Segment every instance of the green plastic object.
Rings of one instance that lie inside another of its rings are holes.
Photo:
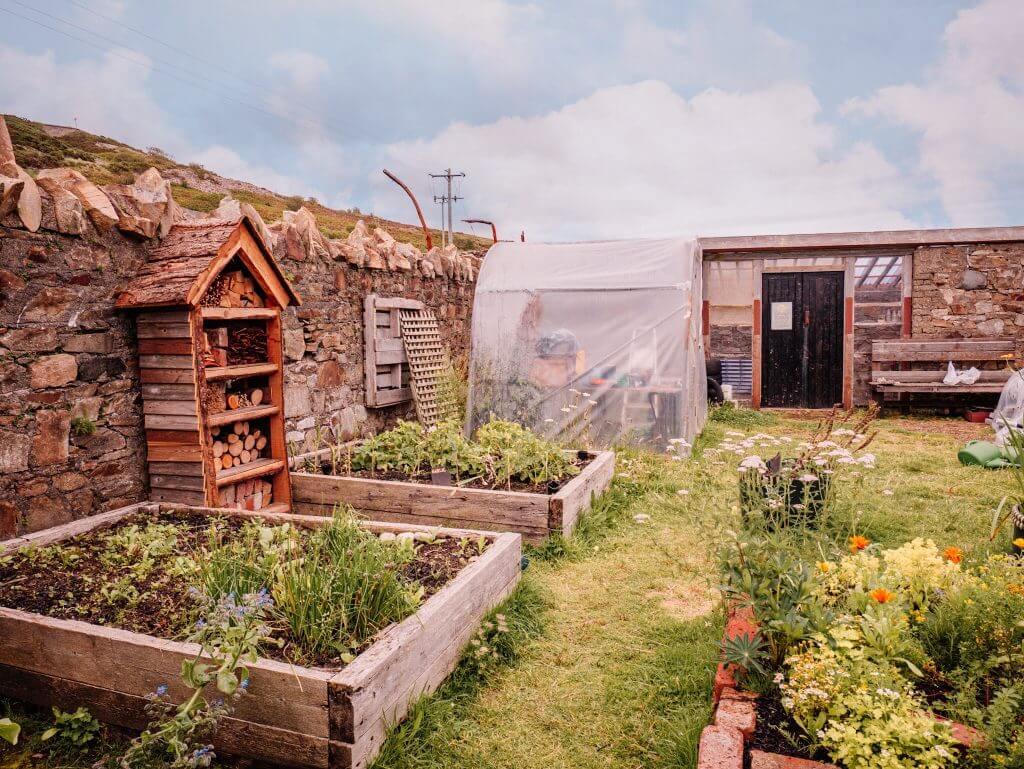
[[[993,443],[987,441],[977,440],[971,440],[958,453],[958,459],[962,465],[969,466],[986,466],[992,461],[1003,459],[1002,453],[999,447]]]
[[[971,440],[958,453],[958,459],[963,466],[979,466],[991,469],[1004,468],[1018,463],[1016,456],[1007,450],[1001,448],[992,442],[977,440]]]

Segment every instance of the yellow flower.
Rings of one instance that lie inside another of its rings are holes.
[[[1024,537],[1013,539],[1013,543],[1016,547],[1024,549]]]
[[[826,573],[831,569],[831,564],[827,562],[823,561],[817,563],[817,568],[822,572]]]

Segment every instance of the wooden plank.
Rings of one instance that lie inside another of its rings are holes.
[[[144,401],[151,399],[167,401],[169,400],[186,401],[190,401],[194,402],[196,397],[195,388],[193,384],[158,384],[145,384],[141,386],[141,390]]]
[[[276,415],[281,411],[279,406],[272,403],[267,405],[251,406],[217,413],[208,417],[207,421],[210,426],[220,426],[237,422],[253,420],[264,417]]]
[[[136,731],[146,728],[149,719],[145,712],[146,698],[127,694],[108,687],[87,685],[61,677],[30,671],[0,663],[0,694],[43,707],[56,706],[69,711],[84,706],[100,721]],[[327,768],[329,748],[327,739],[263,724],[259,724],[228,716],[220,722],[215,741],[217,754],[252,756],[289,766]]]
[[[166,474],[158,474],[150,471],[150,484],[152,489],[169,490],[203,491],[204,487],[203,476],[182,476]]]
[[[193,384],[195,381],[195,372],[190,369],[166,369],[140,368],[140,381],[144,384]]]
[[[199,429],[199,420],[197,416],[189,416],[158,414],[144,414],[144,425],[147,430],[179,430],[186,431]]]
[[[1003,385],[996,383],[978,383],[971,385],[946,385],[941,383],[933,384],[922,383],[910,384],[879,384],[871,383],[873,388],[882,392],[895,392],[943,394],[999,393],[1003,390]]]
[[[997,350],[979,351],[962,349],[945,351],[929,350],[907,350],[894,352],[886,351],[880,352],[876,355],[873,350],[872,355],[872,361],[882,363],[911,362],[929,362],[968,361],[978,362],[1003,360],[1003,356],[1006,352]]]
[[[197,431],[179,430],[147,430],[146,435],[148,462],[196,462],[202,459],[199,435]]]
[[[203,473],[203,468],[201,462],[154,462],[150,461],[148,465],[149,472],[164,475],[189,476],[202,477]]]
[[[308,503],[332,507],[337,503],[347,503],[359,510],[371,511],[375,514],[392,513],[405,516],[405,520],[423,519],[430,524],[438,521],[455,522],[475,528],[525,532],[532,534],[548,530],[549,495],[507,491],[435,486],[415,483],[299,473],[292,473],[292,492],[295,503]]]
[[[185,338],[180,339],[162,338],[140,338],[138,344],[138,352],[142,355],[187,355],[191,360],[192,344],[191,339]]]
[[[404,717],[410,702],[426,690],[417,688],[417,677],[438,664],[442,669],[455,663],[461,650],[486,612],[497,605],[517,579],[520,571],[521,538],[513,534],[503,534],[494,541],[480,559],[466,567],[411,617],[383,631],[376,642],[330,680],[330,735],[332,739],[353,744],[360,752],[355,764],[362,766],[379,748],[385,724],[394,723]]]
[[[193,369],[193,359],[190,353],[189,355],[139,355],[139,365],[140,369]]]
[[[413,299],[398,297],[377,297],[374,302],[378,308],[385,310],[405,309],[416,310],[422,310],[425,306],[422,301]]]
[[[203,505],[206,499],[205,491],[159,488],[155,487],[151,489],[151,497],[153,501],[160,502],[176,503],[190,505]]]
[[[148,315],[138,317],[136,324],[137,336],[140,340],[145,339],[188,339],[191,330],[187,321],[172,323],[153,321]]]
[[[244,480],[273,474],[285,468],[285,461],[268,458],[264,458],[252,462],[218,472],[216,478],[217,486],[221,487]]]
[[[278,370],[278,366],[273,363],[262,363],[258,364],[252,364],[238,365],[223,367],[212,367],[205,369],[205,374],[207,381],[211,381],[259,376],[272,374]]]
[[[143,414],[150,414],[175,415],[182,416],[194,416],[197,414],[196,403],[194,399],[188,400],[166,400],[149,398],[151,399],[144,399],[143,406]]]
[[[279,311],[277,307],[261,308],[250,307],[242,308],[202,307],[201,312],[203,319],[212,320],[244,320],[267,319],[275,317]]]
[[[114,685],[125,694],[144,696],[161,684],[168,685],[170,697],[180,701],[188,692],[180,678],[181,660],[195,658],[201,650],[195,645],[78,621],[56,619],[0,606],[0,663],[44,674],[57,674],[66,679],[94,686]],[[327,681],[331,676],[330,672],[310,670],[262,658],[249,666],[252,682],[250,693],[238,702],[235,717],[302,731],[316,736],[327,737],[326,709]],[[278,712],[267,712],[271,705]]]
[[[380,407],[386,406],[408,401],[412,396],[411,388],[407,387],[401,387],[377,392],[375,406]]]
[[[883,371],[873,371],[872,383],[876,382],[881,384],[904,383],[909,384],[922,382],[927,383],[942,383],[942,379],[946,374],[946,370],[937,370]],[[1013,372],[1004,369],[995,371],[984,370],[980,372],[979,381],[1004,383],[1009,379]]]
[[[364,301],[364,316],[363,321],[364,341],[365,402],[367,407],[376,407],[382,404],[378,403],[376,379],[376,329],[374,304],[377,297],[373,294],[368,294]]]
[[[126,516],[151,507],[146,503],[137,503],[110,511],[93,515],[58,526],[10,539],[0,541],[0,555],[7,554],[28,546],[41,547],[93,531],[109,527]]]
[[[401,338],[384,338],[376,337],[374,343],[374,347],[377,353],[388,352],[400,352],[404,355],[404,346]]]
[[[565,536],[570,535],[581,515],[589,509],[595,498],[600,496],[608,487],[614,475],[615,463],[615,453],[611,451],[604,451],[597,454],[578,475],[570,480],[555,494],[549,499],[549,513],[548,530],[553,533],[560,533]]]

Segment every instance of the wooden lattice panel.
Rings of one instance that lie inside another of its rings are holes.
[[[434,426],[441,420],[443,407],[438,400],[438,386],[439,378],[449,366],[448,354],[442,343],[438,322],[432,310],[424,309],[404,309],[400,310],[401,333],[410,371],[410,383],[419,421],[426,427]]]

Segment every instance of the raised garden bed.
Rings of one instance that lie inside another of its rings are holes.
[[[431,529],[429,535],[463,541],[485,539],[482,553],[461,569],[452,570],[442,547],[410,568],[425,566],[437,579],[427,581],[426,598],[415,613],[377,633],[347,666],[328,660],[318,667],[303,667],[263,656],[250,667],[251,685],[233,713],[222,721],[213,741],[219,751],[287,765],[314,767],[365,767],[379,751],[387,727],[401,721],[415,697],[433,691],[452,670],[483,616],[511,592],[520,577],[520,536],[456,529]],[[57,705],[65,709],[86,706],[98,719],[132,729],[145,728],[147,694],[166,684],[172,699],[180,702],[186,691],[179,678],[182,661],[195,658],[197,645],[79,620],[58,618],[0,606],[0,694],[43,706]],[[215,515],[241,521],[252,519],[310,529],[326,525],[325,517],[186,508],[178,505],[143,503],[1,543],[0,554],[9,554],[31,545],[43,546],[113,526],[136,514]],[[426,531],[416,525],[364,522],[364,529],[378,534]]]
[[[611,450],[587,454],[586,462],[579,473],[550,492],[433,485],[429,481],[390,480],[352,475],[338,476],[299,471],[309,464],[326,466],[329,452],[322,451],[293,458],[292,490],[294,511],[305,514],[328,515],[337,502],[347,503],[375,519],[429,526],[452,525],[520,533],[527,541],[537,542],[552,534],[569,535],[582,515],[610,484],[614,473],[615,455]]]

